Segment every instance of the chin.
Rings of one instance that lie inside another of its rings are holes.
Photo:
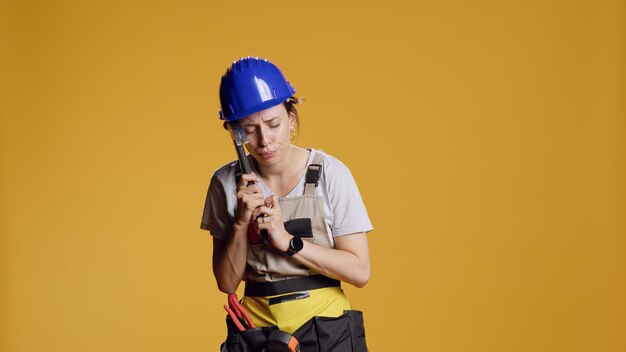
[[[259,158],[256,158],[257,163],[258,163],[265,166],[270,166],[278,163],[279,159],[275,157],[269,158],[271,159],[266,159],[262,157],[257,157]]]

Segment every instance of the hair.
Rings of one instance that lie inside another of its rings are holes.
[[[292,96],[282,103],[286,110],[289,116],[293,116],[295,120],[296,124],[296,128],[295,130],[296,134],[296,138],[299,133],[300,125],[298,113],[296,105],[304,102],[304,97],[299,98]],[[226,120],[223,124],[224,129],[228,129]]]
[[[304,98],[297,98],[292,96],[284,102],[283,103],[287,111],[288,115],[293,116],[295,120],[296,125],[295,132],[295,139],[298,136],[300,127],[298,112],[295,105],[299,104],[304,101]]]

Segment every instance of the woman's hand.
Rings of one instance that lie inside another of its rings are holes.
[[[252,217],[253,211],[259,207],[265,204],[265,202],[262,191],[258,185],[260,181],[259,177],[253,173],[249,174],[243,174],[240,179],[237,188],[237,202],[238,200],[236,222],[238,225],[247,227],[253,218]],[[246,185],[251,182],[255,183],[248,186]]]
[[[266,230],[268,234],[268,239],[272,245],[274,247],[283,252],[287,251],[289,247],[289,243],[292,237],[285,229],[284,226],[281,209],[278,201],[274,195],[272,195],[264,200],[264,204],[256,209],[252,213],[252,217],[256,219],[255,224],[255,230],[258,234],[261,230]]]

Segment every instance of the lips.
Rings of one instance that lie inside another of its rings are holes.
[[[264,159],[268,159],[275,155],[275,151],[268,151],[266,152],[260,152],[258,153],[260,157],[262,157]]]

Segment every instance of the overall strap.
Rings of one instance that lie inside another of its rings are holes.
[[[324,153],[320,149],[315,155],[311,163],[308,167],[305,178],[305,188],[304,193],[305,195],[314,196],[315,194],[315,187],[317,187],[321,178],[323,170],[323,161]]]

